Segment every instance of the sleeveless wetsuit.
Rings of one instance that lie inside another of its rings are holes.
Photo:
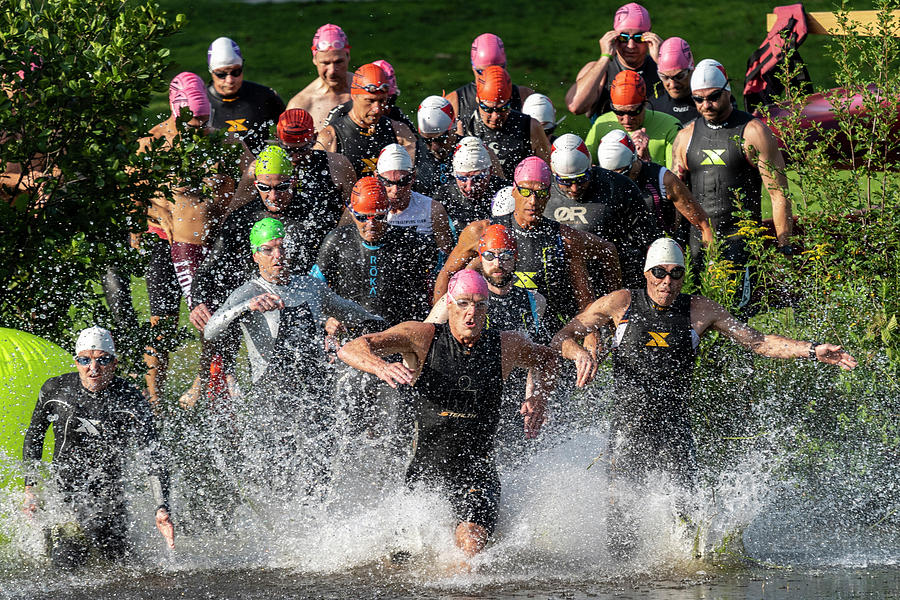
[[[590,171],[591,183],[579,199],[571,199],[554,184],[543,215],[579,231],[586,231],[614,244],[618,252],[624,286],[638,286],[643,280],[643,264],[646,250],[653,241],[661,236],[661,230],[655,222],[652,214],[646,206],[638,188],[628,177],[597,167],[592,167]]]
[[[337,145],[337,152],[347,157],[359,178],[369,175],[375,175],[378,156],[384,147],[397,141],[397,137],[394,131],[391,119],[385,116],[381,117],[372,128],[362,128],[353,121],[349,112],[335,119],[331,124],[336,135]]]
[[[453,182],[452,151],[441,161],[436,158],[421,139],[417,139],[415,160],[416,180],[413,187],[414,191],[433,198],[442,186]]]
[[[352,99],[331,109],[326,118],[322,126],[323,128],[328,126],[341,117],[349,113],[352,108]],[[386,116],[391,119],[406,124],[414,133],[417,129],[409,118],[395,103],[389,109]]]
[[[503,391],[500,332],[496,329],[486,329],[471,350],[454,338],[448,325],[435,325],[434,336],[420,376],[414,386],[416,397],[415,417],[416,423],[413,457],[405,475],[410,486],[420,482],[441,487],[448,495],[458,520],[479,524],[492,533],[496,523],[500,486],[493,458],[495,436],[500,416],[501,395]]]
[[[511,110],[508,117],[501,127],[497,129],[491,129],[484,124],[478,111],[469,114],[462,120],[463,128],[463,135],[478,137],[496,154],[506,175],[512,173],[520,162],[533,154],[531,142],[531,117],[515,110]]]
[[[612,413],[611,452],[615,472],[633,478],[639,478],[649,470],[660,469],[670,472],[687,485],[695,472],[694,458],[695,449],[689,414],[689,403],[696,344],[700,340],[692,330],[690,315],[691,295],[680,294],[670,308],[657,306],[649,297],[645,289],[631,290],[631,303],[616,331],[613,354],[613,369],[615,397]]]
[[[627,69],[619,61],[618,56],[614,56],[608,63],[606,71],[607,75],[605,86],[600,92],[600,96],[587,114],[592,123],[598,116],[611,110],[609,89],[617,74]],[[656,64],[648,52],[644,62],[640,68],[635,70],[644,79],[648,95],[648,100],[659,93],[666,94],[660,82]]]
[[[447,211],[451,230],[455,242],[464,228],[472,222],[491,218],[491,202],[495,194],[504,187],[511,185],[510,181],[492,175],[489,180],[483,197],[473,201],[464,196],[454,180],[439,189],[434,198],[442,204]]]
[[[250,81],[244,81],[236,95],[228,97],[221,96],[210,83],[207,88],[207,94],[211,105],[210,126],[216,129],[223,129],[242,138],[255,156],[265,148],[270,128],[274,124],[285,109],[284,102],[273,89]]]

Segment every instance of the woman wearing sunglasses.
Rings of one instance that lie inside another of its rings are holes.
[[[56,439],[51,470],[54,480],[47,488],[46,494],[56,493],[75,512],[78,532],[72,532],[70,527],[52,526],[48,551],[53,561],[63,566],[75,566],[82,563],[95,550],[108,559],[119,559],[131,549],[127,535],[129,519],[124,496],[123,473],[127,456],[126,449],[133,440],[149,452],[150,488],[154,496],[156,525],[169,547],[174,549],[174,527],[169,515],[168,472],[161,458],[158,440],[149,405],[133,384],[115,375],[117,363],[115,346],[110,332],[97,326],[81,330],[75,345],[77,373],[67,373],[47,380],[42,387],[24,442],[23,455],[26,466],[24,513],[31,519],[39,508],[36,487],[46,432],[52,424]]]

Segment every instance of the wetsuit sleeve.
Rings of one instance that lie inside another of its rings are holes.
[[[30,424],[26,432],[23,445],[23,458],[26,470],[25,486],[34,485],[37,472],[37,465],[41,460],[46,433],[49,427],[49,420],[50,412],[48,408],[47,401],[52,395],[56,387],[53,379],[49,379],[41,388],[35,408],[33,412]]]
[[[244,314],[249,311],[250,302],[256,294],[255,286],[248,282],[233,292],[222,305],[215,312],[211,317],[203,331],[205,339],[210,340],[214,339],[224,333],[233,322],[237,320]]]
[[[335,268],[335,257],[338,244],[336,240],[339,234],[335,231],[331,231],[325,238],[320,246],[316,264],[311,268],[310,275],[327,284],[336,277]]]
[[[644,250],[657,239],[663,236],[663,232],[654,218],[636,185],[630,184],[621,196],[622,204],[620,208],[622,212],[620,222],[626,225],[625,229],[630,235],[636,244]]]
[[[318,292],[324,314],[335,318],[345,324],[356,325],[361,325],[368,321],[384,321],[383,317],[370,312],[358,303],[339,296],[324,283],[317,279],[311,279]]]

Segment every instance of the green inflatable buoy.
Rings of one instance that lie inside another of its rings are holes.
[[[7,328],[0,328],[0,489],[13,484],[22,485],[20,470],[18,466],[21,462],[24,437],[42,385],[49,378],[76,370],[72,355],[55,344],[29,333]],[[53,440],[51,430],[45,442],[44,459],[48,461],[52,454]]]

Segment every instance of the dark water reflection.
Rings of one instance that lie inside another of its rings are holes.
[[[574,583],[570,581],[477,585],[470,587],[440,586],[402,581],[395,575],[374,572],[342,575],[319,576],[295,573],[287,570],[265,570],[218,572],[203,572],[143,575],[110,583],[44,592],[21,594],[0,591],[0,598],[91,600],[99,599],[122,600],[152,599],[157,600],[268,600],[286,598],[380,598],[403,599],[440,598],[449,600],[543,598],[579,599],[583,598],[639,600],[788,599],[843,599],[900,598],[900,568],[880,567],[874,569],[834,569],[826,571],[752,570],[746,572],[678,581],[616,581]]]

